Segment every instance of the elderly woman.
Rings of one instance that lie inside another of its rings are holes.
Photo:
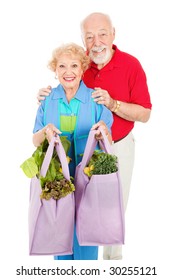
[[[35,122],[33,138],[33,142],[36,147],[40,145],[44,140],[46,136],[49,142],[55,133],[67,136],[71,143],[69,154],[71,161],[69,165],[70,171],[70,175],[74,177],[76,165],[81,161],[82,155],[84,151],[89,131],[92,129],[97,129],[101,126],[104,130],[110,141],[111,141],[111,135],[110,133],[113,120],[112,114],[105,106],[95,103],[91,96],[93,89],[86,87],[82,80],[82,77],[90,62],[83,48],[73,43],[70,43],[59,47],[54,50],[51,61],[49,62],[48,66],[55,74],[60,83],[57,87],[52,89],[51,93],[41,104],[38,109]],[[54,259],[69,260],[94,260],[98,259],[98,246],[80,246],[77,239],[75,231],[74,233],[73,255],[61,256],[55,256]],[[99,140],[101,136],[99,130],[96,136]]]

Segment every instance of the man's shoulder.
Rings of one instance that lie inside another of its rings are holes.
[[[115,56],[114,54],[115,60],[117,60],[119,62],[128,63],[126,64],[135,65],[140,65],[140,60],[139,62],[138,58],[131,54],[127,52],[123,51],[116,47],[115,52]]]

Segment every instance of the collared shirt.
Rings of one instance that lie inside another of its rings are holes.
[[[53,88],[51,93],[46,99],[42,101],[38,109],[35,121],[33,132],[34,133],[43,128],[46,124],[50,123],[54,124],[57,128],[61,130],[63,135],[67,136],[71,143],[69,154],[68,154],[72,160],[70,163],[70,174],[74,176],[75,167],[81,160],[85,147],[89,132],[93,124],[101,120],[105,122],[110,132],[113,119],[112,112],[104,106],[100,105],[93,101],[92,96],[93,89],[87,87],[82,80],[78,89],[73,99],[68,103],[63,87],[59,84],[57,88]]]
[[[60,84],[55,88],[53,88],[50,94],[46,99],[42,101],[37,111],[33,133],[43,128],[47,123],[53,123],[60,130],[60,115],[66,112],[66,108],[68,108],[68,112],[79,115],[79,122],[81,123],[80,134],[85,134],[88,128],[85,124],[89,125],[87,121],[91,119],[92,106],[94,106],[94,112],[93,117],[91,124],[90,129],[92,125],[100,120],[104,121],[110,130],[112,123],[113,119],[112,114],[106,107],[100,104],[95,103],[92,99],[91,94],[94,90],[86,86],[82,80],[78,89],[74,97],[74,101],[72,101],[72,105],[68,103],[65,92],[61,84]],[[58,108],[59,104],[63,104],[62,108]],[[80,103],[80,110],[77,109]]]
[[[133,56],[121,51],[113,44],[113,48],[115,51],[113,56],[109,63],[105,65],[102,69],[98,69],[96,64],[92,62],[90,68],[86,70],[83,80],[87,86],[92,88],[99,87],[103,89],[108,91],[108,92],[112,98],[124,102],[137,104],[150,109],[152,107],[149,94],[146,77],[145,73],[139,61]],[[121,118],[115,114],[113,114],[114,120],[112,127],[112,137],[114,141],[121,139],[125,136],[132,130],[134,126],[134,122],[125,120],[126,119]]]

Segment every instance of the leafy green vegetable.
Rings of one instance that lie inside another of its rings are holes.
[[[42,177],[40,174],[41,167],[47,150],[49,144],[46,138],[43,143],[35,150],[31,157],[24,161],[20,166],[25,174],[28,178],[34,178],[32,177],[36,176],[39,178],[42,190],[41,197],[43,199],[50,199],[51,197],[57,200],[58,199],[67,195],[75,190],[74,184],[72,182],[73,178],[71,177],[70,176],[70,181],[66,180],[62,172],[62,168],[56,151],[54,147],[54,149],[52,158],[48,169],[45,177]],[[60,139],[66,154],[67,155],[70,147],[70,141],[68,141],[66,136],[60,136]],[[67,159],[69,163],[69,157],[67,156]]]
[[[108,174],[116,172],[118,170],[117,163],[117,157],[114,155],[109,154],[104,152],[96,151],[95,150],[88,164],[84,169],[84,173],[88,176],[90,177],[95,174]]]
[[[36,163],[34,157],[30,157],[29,159],[25,160],[21,166],[20,166],[27,177],[30,178],[34,177],[38,172],[38,168]]]
[[[64,178],[60,179],[62,180],[56,180],[52,182],[46,182],[43,189],[41,196],[42,199],[46,199],[47,200],[51,198],[51,197],[57,200],[69,194],[73,191],[75,190],[74,185],[70,182],[68,181]]]

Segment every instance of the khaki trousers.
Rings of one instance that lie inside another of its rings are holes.
[[[130,132],[127,136],[118,142],[116,143],[112,143],[112,152],[118,157],[119,169],[120,179],[121,181],[123,198],[124,208],[126,210],[129,194],[131,182],[134,163],[135,147],[135,143],[134,138],[132,132]],[[106,260],[115,260],[122,259],[122,245],[115,245],[111,246],[104,246],[103,249],[103,259]]]

